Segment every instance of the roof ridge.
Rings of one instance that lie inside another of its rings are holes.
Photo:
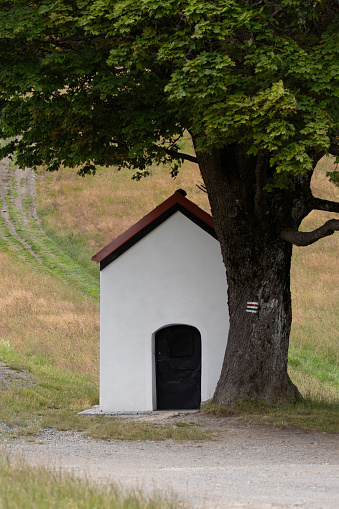
[[[100,262],[101,269],[110,263],[155,228],[163,222],[174,213],[179,210],[185,215],[199,226],[216,238],[212,216],[203,210],[187,198],[185,197],[187,193],[183,189],[178,189],[175,193],[165,200],[124,232],[95,254],[92,258],[93,261]]]

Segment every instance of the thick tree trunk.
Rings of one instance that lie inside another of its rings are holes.
[[[285,400],[294,401],[301,395],[288,376],[287,367],[289,339],[292,317],[290,286],[290,273],[292,245],[279,237],[282,228],[297,228],[309,211],[307,203],[310,195],[310,175],[303,175],[291,190],[275,190],[269,193],[263,190],[270,168],[264,154],[254,157],[247,156],[244,148],[238,145],[231,145],[223,149],[217,149],[209,154],[197,152],[198,161],[208,194],[227,275],[230,329],[222,372],[213,400],[217,404],[233,404],[237,399],[246,400],[255,399],[273,403]],[[247,303],[258,303],[258,308],[254,305]]]
[[[236,253],[227,263],[229,312],[230,316],[230,329],[224,363],[220,379],[214,397],[214,402],[220,404],[230,404],[236,399],[259,399],[272,403],[284,399],[295,400],[299,393],[287,375],[287,365],[289,338],[292,316],[290,289],[290,278],[291,246],[278,242],[265,245],[258,240],[261,251],[257,255],[256,267],[241,274],[235,266]],[[255,312],[249,303],[258,303],[259,309]]]

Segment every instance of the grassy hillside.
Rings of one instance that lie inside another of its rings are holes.
[[[96,175],[83,178],[76,175],[74,171],[65,169],[57,173],[40,175],[39,184],[39,214],[47,231],[66,250],[91,268],[94,273],[98,268],[90,259],[93,254],[151,210],[180,187],[186,190],[190,199],[206,210],[210,210],[206,194],[200,191],[196,185],[202,180],[195,164],[186,163],[176,181],[171,178],[166,168],[157,168],[152,171],[152,175],[139,182],[130,179],[131,173],[127,171],[116,172],[112,169],[99,169]],[[315,353],[323,354],[333,362],[338,363],[339,314],[336,309],[339,293],[339,275],[336,269],[339,243],[339,235],[334,235],[308,247],[294,248],[292,275],[292,289],[294,312],[292,340],[295,347],[302,348],[307,345],[311,346]],[[339,189],[329,182],[325,173],[331,168],[331,162],[324,160],[319,163],[313,182],[313,191],[316,196],[339,200]],[[334,215],[323,212],[314,211],[305,220],[302,227],[305,231],[315,228]]]
[[[324,391],[331,398],[339,399],[339,313],[338,309],[339,295],[339,273],[338,269],[339,235],[335,235],[322,239],[309,247],[294,247],[292,269],[293,324],[291,338],[290,363],[296,380],[304,393],[308,391],[300,377],[298,372],[313,378],[313,394]],[[329,182],[326,174],[333,166],[333,162],[323,159],[318,165],[312,182],[313,194],[318,197],[339,201],[339,188]],[[306,231],[316,228],[329,219],[339,215],[314,210],[303,222],[302,229]],[[322,386],[319,382],[330,382]]]
[[[41,263],[26,255],[20,260],[22,245],[14,252],[17,241],[6,229],[4,221],[0,220],[2,235],[0,246],[0,280],[2,291],[0,302],[0,359],[19,369],[25,368],[31,372],[34,385],[3,386],[0,404],[0,419],[15,427],[17,433],[34,433],[42,425],[52,425],[62,429],[72,428],[83,429],[94,436],[124,438],[142,437],[177,438],[201,438],[197,430],[191,429],[146,425],[141,429],[123,428],[114,420],[106,422],[74,415],[78,411],[98,403],[99,345],[99,306],[97,294],[92,289],[99,276],[98,266],[90,259],[99,249],[130,226],[180,187],[186,190],[190,199],[208,211],[207,196],[195,186],[201,181],[196,165],[187,163],[175,181],[171,179],[167,168],[153,168],[150,176],[137,183],[127,171],[117,172],[113,169],[99,169],[96,176],[81,178],[72,170],[64,169],[52,174],[41,171],[37,177],[37,200],[39,216],[49,238],[34,237],[33,247],[40,250]],[[336,308],[339,290],[339,276],[336,270],[339,235],[335,235],[306,248],[296,248],[294,252],[292,279],[294,315],[290,355],[290,374],[307,398],[303,404],[288,409],[243,409],[243,414],[259,420],[265,415],[265,421],[333,430],[338,429],[339,392],[338,347],[339,316]],[[339,190],[329,183],[324,174],[332,163],[322,160],[314,178],[314,195],[339,200]],[[15,206],[14,196],[17,188],[11,186],[7,200],[13,208],[11,213],[22,235],[32,238],[36,229],[36,224],[25,223]],[[312,229],[326,220],[326,213],[312,213],[304,222],[303,228]],[[61,278],[62,265],[68,269],[67,278]],[[48,247],[49,257],[44,254]]]
[[[98,250],[120,234],[172,194],[179,188],[185,189],[188,194],[188,198],[209,212],[208,196],[195,186],[202,181],[196,164],[186,163],[176,179],[171,178],[168,168],[158,167],[151,169],[151,175],[138,182],[131,179],[133,173],[127,170],[117,171],[113,168],[107,169],[99,167],[95,176],[79,177],[74,170],[62,169],[56,173],[40,172],[38,180],[38,201],[39,215],[46,230],[64,249],[77,259],[93,273],[98,275],[98,267],[90,259]]]
[[[0,275],[2,294],[0,301],[1,316],[0,329],[0,360],[5,362],[22,377],[9,376],[4,380],[0,378],[0,424],[5,423],[12,428],[7,433],[12,436],[36,434],[41,427],[53,426],[59,429],[79,429],[94,437],[132,440],[139,439],[204,439],[209,434],[194,427],[159,426],[155,424],[121,422],[117,419],[107,419],[101,416],[80,416],[76,413],[98,404],[99,388],[99,305],[98,301],[75,288],[69,283],[37,269],[32,269],[27,263],[0,251]]]
[[[90,266],[90,259],[93,254],[174,192],[179,186],[187,190],[188,198],[209,212],[208,196],[196,187],[201,180],[196,164],[186,163],[176,181],[171,178],[166,168],[154,168],[150,176],[139,182],[130,179],[131,173],[127,171],[117,172],[113,169],[99,169],[96,176],[80,178],[73,171],[65,169],[56,174],[41,174],[39,182],[39,213],[47,230],[68,252]],[[303,393],[333,401],[338,400],[339,373],[338,364],[339,315],[337,308],[339,293],[339,274],[336,269],[339,243],[339,235],[334,235],[308,247],[294,249],[292,273],[293,323],[290,356],[290,373]],[[324,159],[319,164],[312,183],[315,196],[339,200],[339,189],[329,182],[325,172],[331,169],[333,161]],[[315,228],[334,215],[315,211],[303,221],[302,229],[307,230]],[[92,271],[99,270],[93,266]]]

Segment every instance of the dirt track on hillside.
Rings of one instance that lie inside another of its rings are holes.
[[[29,220],[33,220],[42,233],[44,233],[39,221],[34,200],[36,187],[35,184],[35,173],[30,169],[26,168],[22,170],[16,167],[12,170],[10,168],[10,161],[8,157],[0,161],[0,193],[1,205],[0,214],[4,220],[10,234],[14,236],[30,254],[40,261],[42,260],[34,251],[28,243],[24,240],[20,234],[21,229],[12,221],[9,212],[9,198],[15,190],[15,197],[11,200],[15,208],[19,211],[24,223],[28,225]],[[31,202],[25,211],[24,204],[28,197]],[[13,185],[12,178],[14,181],[14,188],[12,191]]]
[[[32,170],[28,169],[22,170],[14,166],[6,157],[0,163],[0,199],[1,203],[0,214],[0,229],[1,241],[11,254],[23,260],[31,267],[48,273],[63,280],[67,281],[82,292],[95,297],[99,297],[99,281],[75,260],[71,257],[52,239],[48,237],[39,220],[35,204],[36,176]]]
[[[124,487],[140,487],[148,493],[157,488],[164,494],[174,492],[178,494],[178,502],[183,502],[185,507],[199,508],[237,508],[266,509],[270,508],[337,509],[339,497],[339,435],[329,433],[291,429],[280,430],[270,425],[260,426],[250,425],[235,417],[221,418],[205,417],[198,414],[175,419],[199,422],[201,426],[218,431],[217,440],[205,442],[130,442],[116,441],[106,442],[93,440],[75,432],[57,432],[52,429],[44,430],[34,443],[21,440],[6,440],[0,449],[13,455],[22,454],[33,464],[39,463],[73,472],[81,476],[87,475],[97,480],[107,479],[118,483]]]

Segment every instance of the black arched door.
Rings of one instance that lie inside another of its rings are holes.
[[[157,410],[184,409],[196,409],[200,408],[201,398],[201,339],[200,332],[195,327],[184,325],[172,325],[164,328],[155,333],[155,339],[156,387],[157,397]]]

